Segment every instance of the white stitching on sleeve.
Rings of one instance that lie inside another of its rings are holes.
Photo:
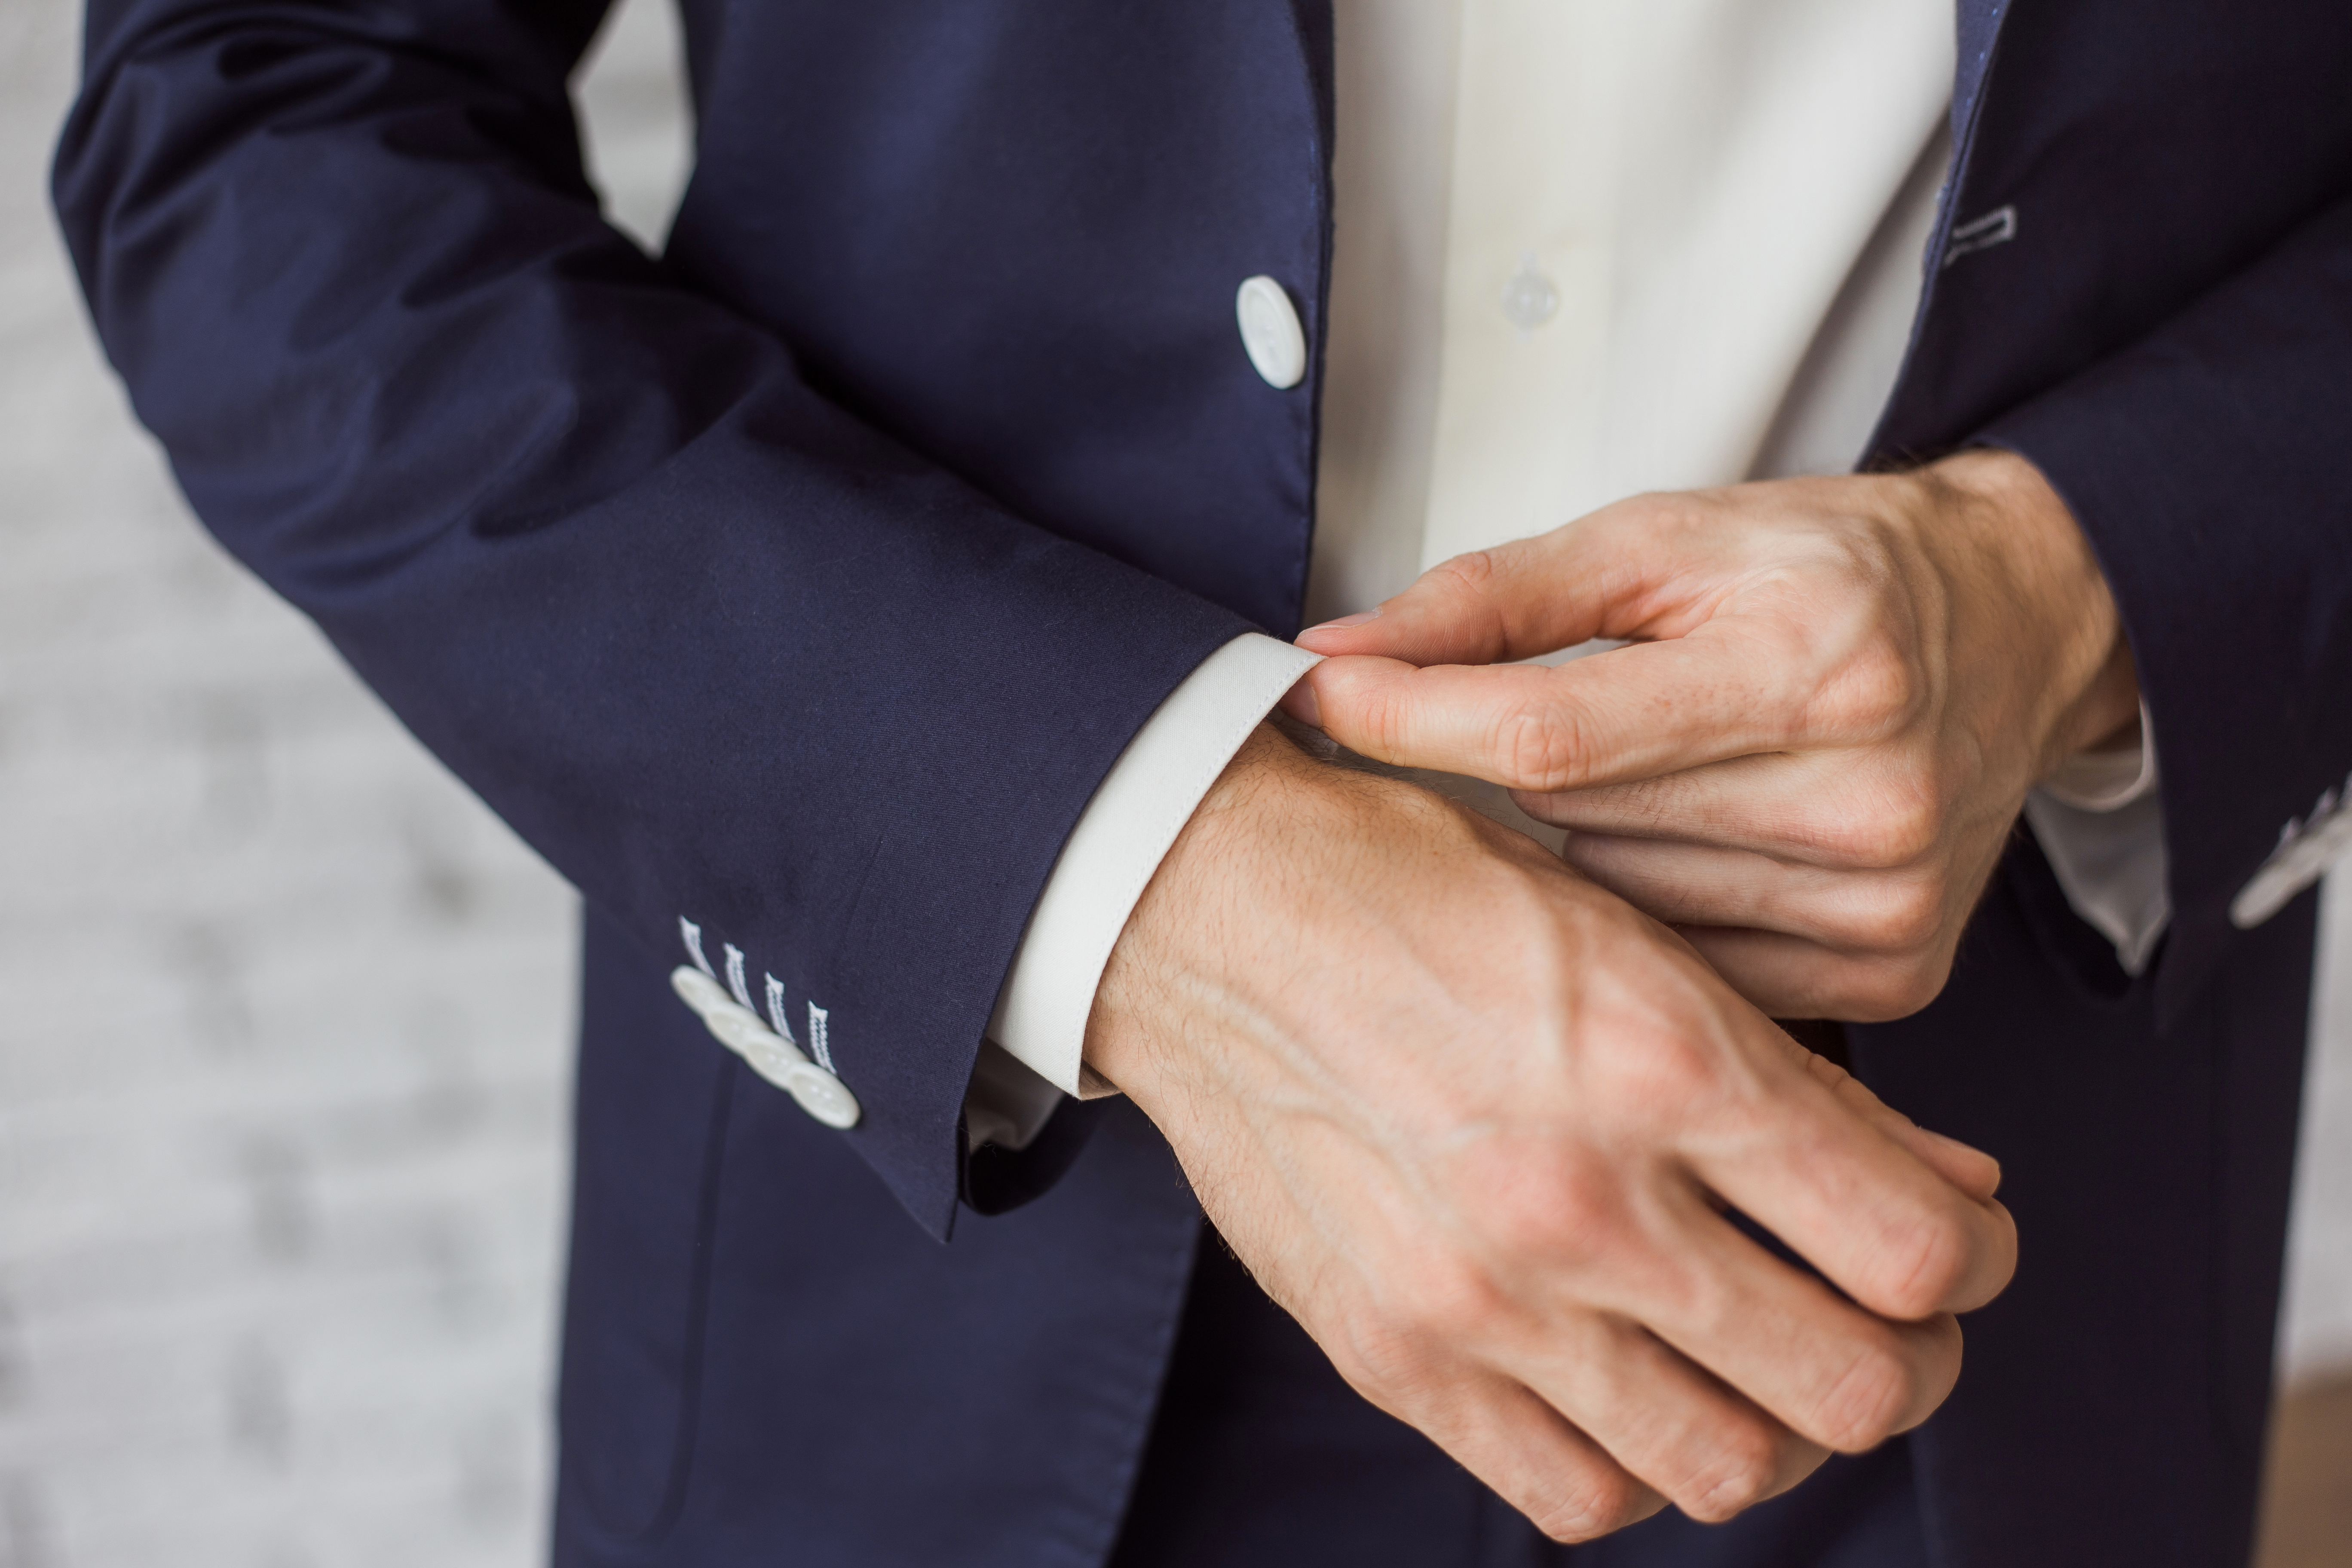
[[[728,984],[737,1001],[747,1009],[753,1008],[746,982],[744,954],[732,942],[724,944]]]
[[[811,1002],[807,1006],[810,1037],[810,1052],[816,1063],[828,1072],[837,1074],[829,1049],[828,1012]]]
[[[716,973],[704,953],[701,942],[701,927],[681,915],[679,924],[683,942],[694,963],[705,975],[716,979]]]

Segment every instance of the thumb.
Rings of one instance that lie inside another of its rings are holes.
[[[1420,666],[1486,664],[1528,658],[1605,635],[1648,586],[1635,553],[1618,547],[1622,530],[1610,509],[1543,535],[1454,557],[1424,572],[1413,584],[1376,609],[1313,626],[1298,637],[1298,645],[1324,655],[1371,655]]]

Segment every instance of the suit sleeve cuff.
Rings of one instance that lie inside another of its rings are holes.
[[[1318,656],[1252,632],[1223,645],[1174,689],[1129,742],[1097,790],[1063,848],[1029,923],[992,1017],[988,1037],[1033,1074],[1064,1093],[1089,1099],[1111,1090],[1081,1066],[1085,1029],[1103,969],[1131,910],[1183,826],[1244,741]]]

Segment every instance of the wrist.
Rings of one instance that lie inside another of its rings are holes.
[[[2067,505],[2032,462],[2007,449],[1970,448],[1935,464],[1920,476],[1941,493],[1937,530],[1956,551],[1956,615],[1971,605],[1985,652],[2009,665],[2006,681],[2021,710],[2032,779],[2037,781],[2082,751],[2121,743],[2137,727],[2139,699],[2137,678],[2112,590],[2084,532]]]
[[[1128,917],[1104,971],[1087,1025],[1083,1051],[1085,1067],[1144,1104],[1148,1100],[1155,1066],[1181,1031],[1174,995],[1176,973],[1199,956],[1185,950],[1214,940],[1230,927],[1229,911],[1216,907],[1235,867],[1257,852],[1254,839],[1269,828],[1268,816],[1301,793],[1285,786],[1315,764],[1268,724],[1261,723],[1243,743],[1193,811]]]
[[[1502,830],[1420,787],[1335,766],[1308,755],[1268,724],[1260,725],[1213,784],[1139,899],[1111,953],[1087,1019],[1083,1058],[1087,1068],[1119,1088],[1157,1121],[1164,1093],[1221,1075],[1215,1062],[1192,1060],[1201,1050],[1229,1053],[1238,1037],[1263,1033],[1297,1003],[1327,925],[1354,921],[1352,944],[1378,943],[1380,920],[1360,896],[1427,868],[1397,864],[1399,855],[1436,856],[1457,873],[1473,864],[1481,842]],[[1552,872],[1559,863],[1530,841],[1521,841]]]

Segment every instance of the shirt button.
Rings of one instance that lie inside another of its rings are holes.
[[[1523,255],[1518,271],[1506,283],[1501,299],[1504,316],[1524,338],[1554,317],[1559,303],[1559,294],[1555,282],[1538,268],[1532,251]]]
[[[1286,290],[1272,277],[1258,274],[1243,281],[1236,295],[1236,316],[1243,343],[1251,363],[1268,384],[1279,390],[1294,387],[1303,380],[1307,366],[1307,345],[1302,325]]]

